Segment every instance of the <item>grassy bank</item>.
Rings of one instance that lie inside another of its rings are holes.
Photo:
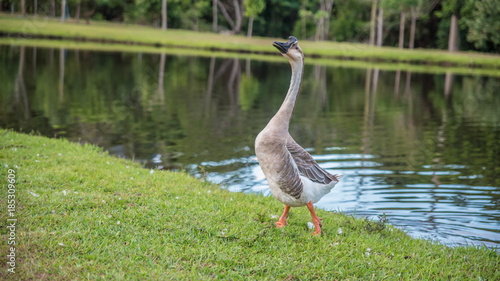
[[[89,25],[71,22],[61,23],[57,20],[44,18],[28,18],[24,19],[6,14],[0,14],[0,33],[8,37],[27,37],[72,40],[112,44],[133,45],[173,48],[189,48],[201,50],[251,53],[267,55],[277,53],[269,42],[276,39],[257,37],[249,38],[242,36],[231,36],[218,34],[180,30],[173,30],[163,31],[151,27],[104,22],[93,22]],[[301,46],[311,57],[327,59],[346,59],[395,62],[417,64],[444,66],[456,66],[500,70],[500,56],[471,52],[459,52],[453,53],[437,50],[402,50],[390,47],[380,48],[364,44],[350,43],[301,41]]]
[[[283,207],[273,198],[225,191],[216,185],[201,181],[183,173],[152,171],[141,168],[139,164],[109,156],[97,147],[0,130],[0,173],[2,181],[1,206],[7,206],[7,180],[10,168],[15,172],[16,200],[14,218],[18,219],[16,229],[16,275],[8,274],[5,258],[1,262],[1,278],[44,280],[97,279],[111,280],[204,279],[324,279],[362,279],[366,280],[403,279],[499,280],[500,276],[498,269],[500,258],[495,250],[471,247],[450,248],[424,240],[412,239],[403,232],[383,222],[368,221],[341,214],[318,210],[318,215],[323,218],[323,234],[315,238],[307,226],[310,216],[306,208],[293,208],[289,220],[290,225],[283,229],[275,229],[274,224]],[[9,252],[7,241],[11,231],[4,226],[8,217],[5,207],[1,213],[2,255]]]

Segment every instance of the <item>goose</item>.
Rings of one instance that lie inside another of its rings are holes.
[[[276,224],[277,229],[288,225],[287,220],[288,213],[291,207],[299,207],[306,206],[310,212],[315,229],[313,234],[317,235],[321,234],[322,220],[316,215],[313,204],[317,202],[333,188],[340,180],[342,174],[333,175],[322,169],[307,151],[294,141],[289,132],[289,125],[301,86],[304,68],[304,55],[302,50],[299,46],[297,38],[290,36],[288,42],[280,42],[274,41],[273,46],[277,48],[280,52],[290,63],[292,72],[290,86],[282,105],[266,126],[257,136],[255,142],[255,153],[260,166],[268,182],[272,195],[279,201],[285,205],[283,213]]]

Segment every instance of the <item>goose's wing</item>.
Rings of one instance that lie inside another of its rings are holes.
[[[287,194],[288,194],[297,199],[299,199],[302,193],[303,189],[303,184],[300,178],[300,171],[296,169],[294,160],[291,153],[290,154],[287,150],[285,146],[282,154],[281,154],[283,158],[279,160],[282,164],[277,172],[280,175],[279,184],[280,189]]]
[[[338,182],[339,178],[335,175],[333,175],[322,169],[309,153],[294,141],[288,141],[286,146],[298,168],[300,175],[304,176],[310,179],[311,181],[323,184],[328,184],[333,181]]]

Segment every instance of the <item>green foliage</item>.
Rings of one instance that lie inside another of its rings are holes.
[[[481,1],[474,1],[474,9],[471,14],[471,17],[464,20],[467,27],[468,27],[467,40],[473,43],[478,50],[487,51],[492,50],[500,53],[500,6],[497,0],[483,0]]]
[[[315,33],[315,30],[316,26],[314,22],[314,14],[312,11],[305,9],[300,9],[298,14],[299,16],[299,20],[295,22],[295,25],[292,34],[293,34],[300,39],[307,39],[313,37]]]
[[[255,17],[261,14],[264,9],[265,9],[266,5],[265,1],[263,0],[246,0],[244,1],[245,9],[245,16],[247,17],[251,17],[251,16]]]
[[[500,45],[500,22],[497,20],[500,16],[500,9],[497,1],[491,0],[478,1],[470,0],[447,0],[442,2],[442,9],[434,13],[437,17],[441,19],[437,33],[437,45],[441,48],[446,48],[448,43],[448,37],[450,26],[450,18],[453,13],[459,18],[458,22],[460,30],[460,49],[464,50],[471,49],[475,49],[488,52],[498,52]]]
[[[329,37],[334,39],[336,41],[356,41],[354,42],[365,41],[369,36],[369,29],[370,11],[371,3],[367,1],[365,2],[360,2],[343,0],[341,1],[336,1],[333,10],[333,14],[330,25],[329,33]]]
[[[460,30],[459,35],[460,50],[467,50],[473,47],[466,38],[468,32],[468,28],[465,22],[471,17],[471,13],[475,0],[446,0],[442,2],[442,9],[434,12],[435,16],[440,19],[436,36],[436,47],[443,49],[447,49],[449,37],[451,16],[454,14],[458,17],[458,25]]]
[[[270,0],[266,2],[266,6],[259,18],[261,18],[261,22],[254,30],[254,35],[263,36],[286,38],[291,35],[296,35],[292,31],[294,26],[299,18],[299,12],[301,5],[301,1],[293,0]]]
[[[421,4],[421,0],[381,0],[380,3],[381,7],[385,9],[400,11],[404,10],[405,11],[409,11],[410,7],[415,7]]]

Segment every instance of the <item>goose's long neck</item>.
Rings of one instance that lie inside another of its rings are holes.
[[[288,130],[288,128],[296,103],[297,99],[301,86],[303,74],[304,62],[305,61],[301,60],[296,62],[290,62],[292,70],[291,80],[289,89],[284,101],[278,111],[269,123],[272,124],[280,129],[284,129]]]

